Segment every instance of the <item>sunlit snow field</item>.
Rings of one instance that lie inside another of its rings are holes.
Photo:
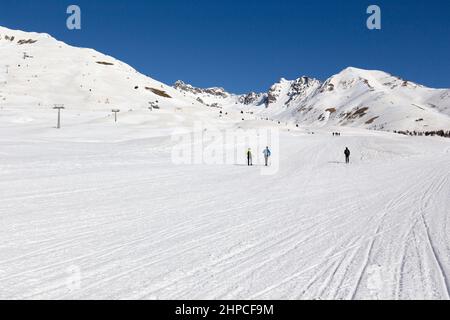
[[[249,127],[274,127],[279,131],[279,170],[273,175],[261,175],[261,161],[251,168],[245,165],[245,145],[235,163],[216,165],[176,165],[172,160],[173,141],[171,136],[175,128],[192,128],[197,120],[215,128],[237,130],[247,123],[227,122],[212,115],[136,111],[120,114],[118,124],[109,114],[63,111],[62,130],[55,130],[56,115],[53,111],[21,113],[2,108],[0,118],[0,299],[23,298],[75,299],[88,298],[127,299],[381,299],[390,298],[449,299],[450,280],[450,139],[403,136],[359,129],[340,129],[342,137],[333,137],[328,129],[289,128],[254,120]],[[351,165],[344,164],[343,151],[346,146],[352,151]]]

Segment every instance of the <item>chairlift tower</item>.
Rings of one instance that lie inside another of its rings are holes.
[[[65,109],[63,104],[55,104],[54,108],[52,108],[58,110],[57,127],[57,129],[60,129],[61,127],[61,110]]]
[[[120,109],[113,109],[112,111],[115,115],[115,122],[117,122],[117,113],[121,112],[120,111]]]

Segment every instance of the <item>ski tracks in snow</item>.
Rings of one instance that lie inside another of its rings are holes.
[[[155,298],[190,299],[240,298],[247,299],[383,299],[426,298],[449,299],[450,260],[449,229],[450,186],[447,149],[427,155],[412,138],[409,145],[395,136],[391,139],[384,134],[367,136],[356,135],[333,139],[318,134],[313,136],[292,137],[285,134],[281,148],[280,171],[274,176],[262,176],[256,171],[242,166],[173,166],[164,152],[154,154],[150,165],[118,167],[119,158],[99,172],[80,166],[82,176],[70,175],[54,177],[44,171],[41,178],[34,176],[25,190],[21,188],[21,177],[0,185],[7,196],[1,200],[4,223],[1,228],[0,298],[118,298],[151,299]],[[114,147],[110,152],[116,157],[144,156],[139,145],[146,141],[135,141],[129,145],[122,143],[120,154]],[[82,273],[79,290],[67,288],[67,268],[77,265]],[[354,151],[351,165],[344,165],[341,144]],[[100,149],[99,159],[107,158],[108,149]],[[95,160],[95,151],[89,148],[89,161]],[[27,167],[33,167],[33,157],[27,159]]]

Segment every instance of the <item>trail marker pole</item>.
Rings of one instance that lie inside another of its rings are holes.
[[[61,127],[61,110],[64,109],[64,105],[60,104],[55,104],[55,106],[56,107],[52,108],[58,110],[57,127],[57,129],[60,129]]]

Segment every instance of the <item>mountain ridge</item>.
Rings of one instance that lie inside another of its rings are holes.
[[[450,128],[450,90],[444,89],[433,89],[401,78],[379,70],[368,70],[352,67],[348,67],[337,74],[331,76],[323,82],[312,77],[302,76],[294,80],[281,79],[269,88],[268,92],[237,95],[227,92],[221,87],[221,99],[209,94],[209,89],[202,89],[187,85],[190,89],[189,93],[208,106],[228,108],[232,107],[245,109],[250,108],[252,112],[258,112],[263,118],[267,118],[300,124],[324,126],[329,124],[349,126],[362,126],[370,129],[389,130],[414,130],[425,131],[429,129],[443,129]],[[184,91],[184,87],[174,86],[178,90]],[[248,95],[257,98],[245,100]]]
[[[429,88],[382,71],[349,67],[323,81],[307,76],[302,76],[294,80],[282,78],[263,93],[251,92],[239,95],[231,93],[220,87],[198,88],[181,81],[170,86],[144,75],[126,63],[92,49],[73,47],[46,34],[32,33],[0,27],[0,66],[4,71],[0,71],[0,105],[18,108],[47,108],[55,104],[65,104],[68,108],[99,109],[123,108],[127,110],[144,109],[155,105],[170,111],[190,107],[200,108],[213,107],[237,113],[251,113],[254,119],[269,119],[292,124],[312,126],[350,126],[381,130],[437,130],[450,128],[450,90]]]

